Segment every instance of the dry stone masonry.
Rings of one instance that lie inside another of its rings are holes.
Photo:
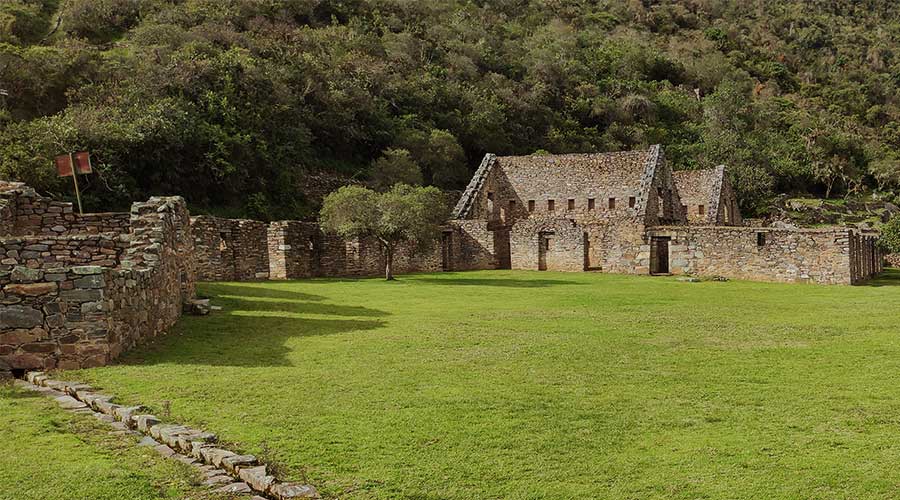
[[[139,405],[126,406],[117,403],[114,396],[95,392],[89,385],[52,379],[43,372],[28,372],[23,380],[16,382],[19,387],[41,393],[53,398],[62,408],[79,413],[89,413],[126,433],[142,436],[138,446],[151,446],[164,457],[176,459],[188,465],[194,466],[204,477],[203,485],[214,489],[215,493],[238,495],[256,495],[252,500],[272,499],[277,500],[310,499],[320,498],[316,488],[306,484],[281,482],[269,473],[266,464],[260,463],[255,456],[233,452],[219,443],[215,434],[186,426],[165,423],[154,415],[146,413],[146,407]]]
[[[376,239],[358,239],[348,240],[323,232],[315,222],[280,221],[267,224],[257,221],[225,219],[205,216],[191,218],[192,231],[198,266],[198,278],[203,281],[285,279],[295,279],[315,277],[354,277],[375,276],[383,274],[385,266],[385,255]],[[437,271],[441,270],[440,248],[436,248],[430,252],[419,252],[411,247],[401,247],[394,256],[395,271],[399,273]]]
[[[487,155],[457,204],[442,240],[442,268],[446,270],[490,269],[495,268],[571,271],[595,270],[618,273],[716,275],[753,280],[855,285],[882,271],[883,258],[876,244],[877,234],[864,234],[852,228],[832,228],[811,230],[745,226],[724,166],[703,170],[673,173],[660,146],[652,146],[649,150],[595,154],[541,155],[506,157]]]
[[[74,369],[104,365],[143,340],[164,333],[179,317],[185,304],[193,299],[196,270],[188,213],[182,198],[153,198],[143,203],[135,203],[129,213],[76,215],[70,204],[48,200],[22,184],[2,182],[0,188],[0,255],[0,363],[11,369]]]

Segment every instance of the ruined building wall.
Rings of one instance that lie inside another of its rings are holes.
[[[71,203],[56,201],[40,195],[33,189],[21,183],[0,182],[0,217],[6,219],[4,223],[0,223],[0,234],[29,235],[67,235],[113,233],[124,233],[128,231],[130,220],[130,214],[126,212],[80,214],[76,213]]]
[[[154,198],[147,202],[135,204],[129,216],[129,234],[84,235],[65,237],[0,237],[4,259],[0,267],[0,361],[14,369],[70,369],[103,365],[145,338],[160,334],[172,325],[180,315],[183,303],[193,297],[195,276],[190,228],[184,201],[179,198]],[[76,228],[83,229],[75,220],[61,234],[73,234]],[[81,260],[63,259],[73,257],[69,249],[74,249]],[[88,255],[93,265],[72,265],[85,263]]]
[[[693,226],[670,226],[650,229],[652,236],[671,236],[669,247],[669,270],[674,274],[717,275],[740,279],[785,282],[805,282],[825,284],[851,284],[861,279],[851,271],[855,261],[853,246],[854,235],[852,230],[844,229],[801,230],[765,228]]]
[[[246,281],[262,279],[268,279],[269,275],[268,227],[264,222],[241,219],[227,219],[209,216],[197,216],[190,219],[197,258],[198,276],[201,281]]]
[[[348,240],[322,232],[317,223],[298,221],[280,221],[267,224],[257,221],[224,219],[201,216],[192,218],[192,229],[198,261],[198,277],[204,281],[274,279],[293,279],[313,277],[336,277],[379,276],[385,272],[386,257],[376,239]],[[438,271],[443,266],[439,247],[422,251],[403,245],[394,256],[394,272],[399,273]]]

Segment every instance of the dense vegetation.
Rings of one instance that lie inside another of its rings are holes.
[[[386,184],[382,176],[415,165],[424,183],[459,189],[484,153],[580,152],[626,149],[662,142],[677,169],[729,164],[747,211],[759,208],[772,193],[788,191],[837,196],[874,191],[891,198],[900,187],[900,105],[895,98],[900,81],[898,9],[888,0],[629,0],[494,0],[7,0],[0,4],[0,87],[8,95],[0,97],[0,176],[14,176],[55,194],[68,193],[68,184],[54,177],[49,158],[66,150],[87,149],[94,153],[99,174],[87,180],[90,207],[119,207],[152,193],[183,193],[196,208],[286,217],[308,215],[314,207],[301,188],[306,174],[325,171]]]

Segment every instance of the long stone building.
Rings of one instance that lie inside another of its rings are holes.
[[[457,204],[442,241],[442,263],[445,270],[504,269],[578,271],[598,271],[633,274],[685,274],[718,276],[765,281],[852,284],[866,280],[882,270],[882,257],[875,243],[876,237],[851,228],[789,229],[744,226],[735,195],[722,166],[706,170],[672,172],[659,145],[648,150],[593,154],[543,155],[499,157],[488,153]]]

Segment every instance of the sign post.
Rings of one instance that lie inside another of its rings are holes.
[[[83,214],[82,206],[77,178],[77,173],[88,174],[92,172],[89,152],[79,152],[78,153],[61,155],[55,158],[55,164],[60,177],[72,176],[73,180],[79,212],[79,214]]]

